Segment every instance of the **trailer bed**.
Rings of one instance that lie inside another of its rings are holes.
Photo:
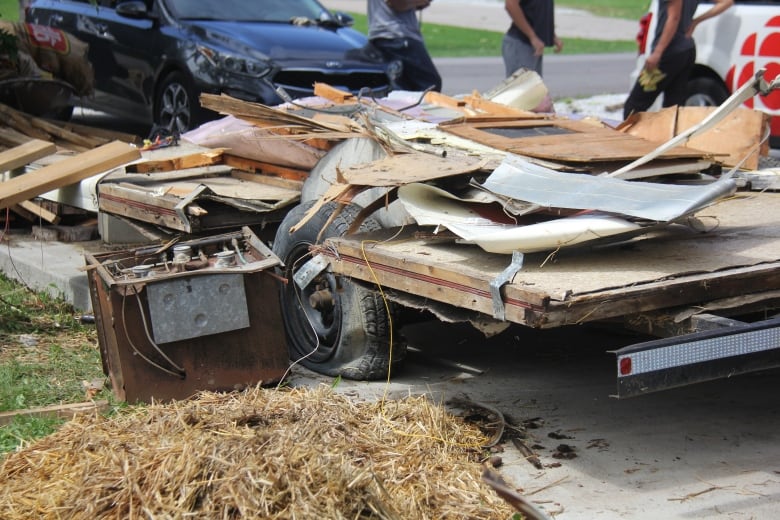
[[[721,299],[751,296],[753,300],[778,299],[780,278],[780,193],[739,193],[697,213],[697,229],[679,224],[668,226],[620,244],[561,250],[551,257],[548,253],[524,255],[521,270],[499,290],[504,320],[536,328],[547,328],[607,319],[644,312],[688,305],[699,305]],[[317,251],[327,257],[334,272],[427,300],[432,300],[497,317],[491,283],[501,276],[512,260],[512,256],[486,253],[476,246],[422,236],[419,229],[412,227],[330,239]]]

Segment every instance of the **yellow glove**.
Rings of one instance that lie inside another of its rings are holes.
[[[657,68],[650,71],[643,69],[639,76],[638,82],[645,92],[651,92],[657,90],[659,82],[665,78],[666,74]]]

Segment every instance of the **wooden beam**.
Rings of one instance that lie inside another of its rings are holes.
[[[56,146],[51,142],[35,139],[32,140],[0,153],[0,171],[9,171],[26,165],[40,158],[56,153]]]
[[[218,148],[210,150],[165,159],[155,160],[148,160],[132,164],[127,166],[127,173],[151,173],[181,170],[214,165],[222,162],[222,158],[225,148]]]
[[[463,100],[459,99],[434,91],[430,91],[425,94],[424,98],[425,102],[439,106],[457,109],[464,111],[467,109],[466,102]]]
[[[314,94],[329,100],[335,103],[343,104],[355,102],[356,98],[352,93],[339,89],[327,84],[315,82],[314,85]]]
[[[100,147],[67,158],[45,167],[8,180],[0,185],[0,209],[4,209],[52,190],[76,183],[93,175],[136,160],[141,157],[140,151],[128,143],[114,141]]]
[[[7,126],[5,127],[0,127],[0,144],[7,146],[14,147],[25,143],[29,141],[31,137],[13,128]]]
[[[59,224],[60,218],[57,214],[50,211],[40,205],[30,201],[22,201],[11,207],[11,209],[18,212],[18,207],[34,216],[53,224]]]
[[[18,410],[6,412],[0,412],[0,426],[4,426],[9,424],[18,416],[26,416],[42,418],[47,417],[53,417],[65,419],[72,419],[76,414],[87,413],[99,413],[108,409],[108,402],[104,400],[96,401],[58,405]]]
[[[223,164],[245,171],[261,173],[296,181],[304,181],[308,176],[308,171],[289,167],[282,166],[247,158],[224,153],[223,158]]]

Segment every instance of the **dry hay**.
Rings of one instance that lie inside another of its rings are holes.
[[[513,510],[479,479],[482,468],[479,462],[486,436],[476,428],[423,397],[381,402],[354,402],[328,388],[274,390],[254,388],[240,394],[203,393],[193,400],[139,407],[109,418],[84,414],[65,425],[60,431],[6,457],[0,466],[0,518],[134,518],[403,519],[510,518]]]

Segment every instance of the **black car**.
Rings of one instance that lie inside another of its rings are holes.
[[[26,11],[25,22],[63,29],[87,44],[95,76],[95,94],[76,99],[75,104],[158,126],[176,133],[193,128],[213,115],[200,107],[199,93],[225,94],[241,99],[271,105],[313,94],[314,82],[321,82],[356,93],[366,89],[376,95],[385,95],[400,72],[400,63],[388,63],[369,45],[365,36],[350,27],[352,19],[344,13],[332,13],[316,0],[34,0]]]

